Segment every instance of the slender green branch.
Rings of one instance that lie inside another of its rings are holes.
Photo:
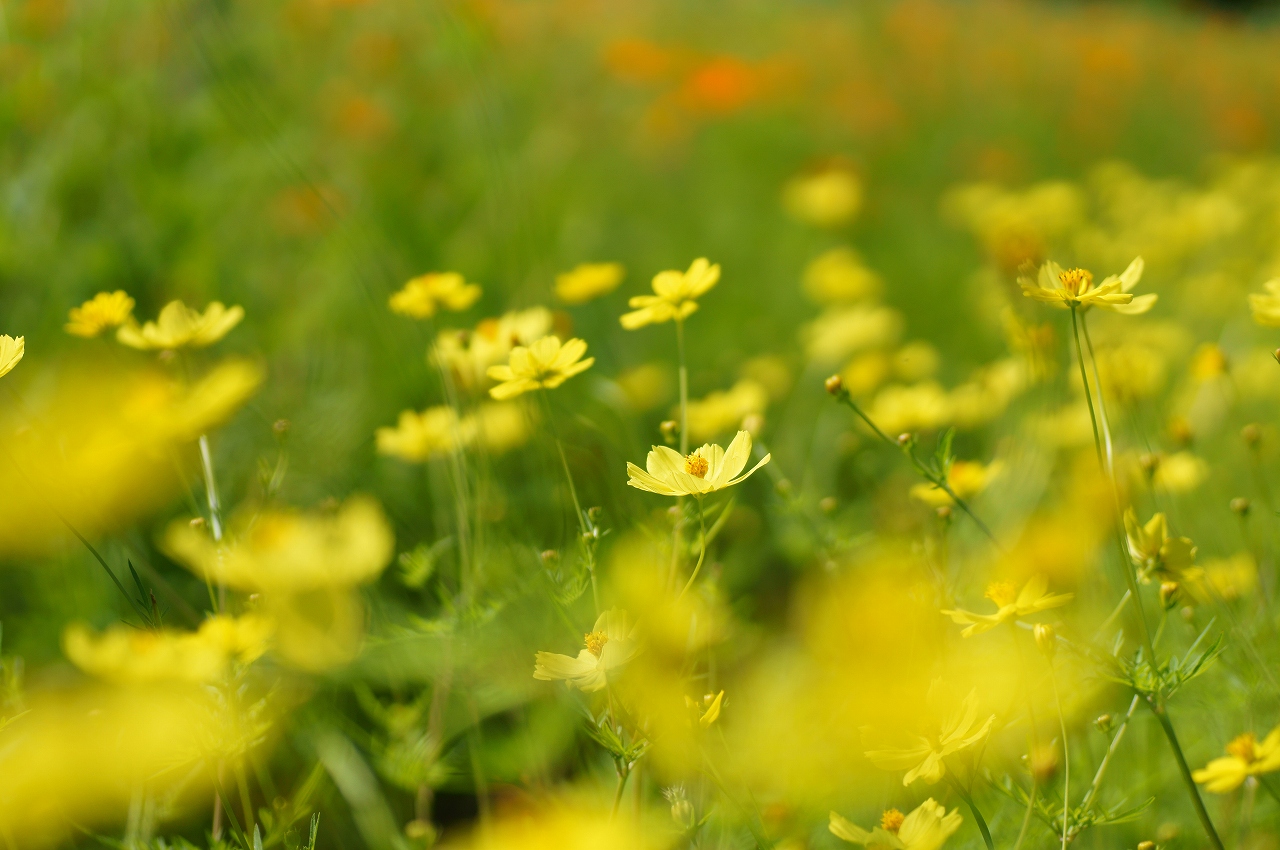
[[[1082,802],[1081,807],[1082,811],[1087,813],[1093,805],[1110,762],[1116,751],[1139,702],[1139,696],[1135,695],[1124,718],[1117,729],[1107,750],[1099,766],[1091,785]]]
[[[1062,738],[1064,766],[1063,813],[1062,834],[1062,850],[1066,850],[1068,839],[1070,776],[1069,743],[1061,701],[1052,659],[1049,660],[1051,682],[1055,700]]]
[[[698,495],[697,499],[698,513],[700,528],[700,541],[701,541],[699,558],[689,578],[677,598],[678,602],[690,588],[696,579],[699,573],[705,558],[707,539],[703,509],[702,497]]]
[[[945,775],[949,783],[970,809],[988,850],[994,850],[994,843],[986,821],[968,792],[949,770]]]
[[[1197,816],[1214,850],[1225,850],[1205,806],[1179,743],[1174,729],[1167,713],[1167,709],[1157,701],[1154,695],[1147,695],[1146,700],[1148,706],[1157,719],[1168,740],[1178,766],[1180,774],[1191,798]]]
[[[688,424],[688,375],[683,326],[683,319],[675,318],[677,338],[680,417],[680,450],[682,455],[688,455],[689,451]]]
[[[560,435],[553,410],[546,389],[541,389],[539,393],[543,401],[552,432],[572,500],[580,531],[580,544],[589,573],[592,586],[593,600],[596,610],[600,612],[600,604],[595,567],[595,554],[592,542],[592,529],[588,528],[587,516],[582,508]]]

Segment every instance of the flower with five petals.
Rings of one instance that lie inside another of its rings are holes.
[[[544,681],[563,680],[569,686],[588,692],[599,691],[606,687],[609,673],[632,659],[639,650],[635,627],[631,624],[625,611],[616,608],[600,613],[591,632],[584,635],[584,647],[576,657],[547,652],[537,652],[533,678]]]
[[[766,454],[755,466],[743,474],[751,453],[751,435],[746,431],[738,431],[726,450],[715,444],[705,444],[686,457],[665,446],[654,446],[648,455],[645,470],[633,463],[628,463],[628,484],[639,489],[665,496],[702,496],[740,483],[770,461],[771,455]]]
[[[620,318],[622,326],[629,330],[672,320],[682,321],[698,309],[697,298],[703,295],[718,282],[721,270],[719,264],[710,264],[706,258],[697,258],[686,271],[670,270],[660,272],[653,278],[652,285],[655,294],[631,297],[628,305],[634,309]]]
[[[1135,296],[1130,293],[1140,280],[1145,264],[1139,256],[1120,275],[1111,275],[1095,285],[1092,273],[1086,269],[1076,268],[1064,270],[1054,261],[1047,262],[1040,268],[1036,281],[1026,277],[1019,278],[1019,284],[1025,296],[1062,309],[1078,307],[1085,308],[1092,306],[1128,315],[1147,313],[1155,303],[1158,296],[1154,294]]]
[[[569,378],[586,370],[594,363],[594,358],[581,359],[587,348],[585,341],[575,338],[562,343],[558,336],[550,335],[541,338],[528,347],[518,346],[511,351],[508,364],[493,366],[487,370],[488,377],[501,382],[489,391],[494,399],[505,400],[539,388],[554,389]]]

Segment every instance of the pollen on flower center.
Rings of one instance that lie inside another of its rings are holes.
[[[1064,289],[1073,295],[1079,295],[1090,289],[1093,279],[1092,272],[1078,267],[1060,272],[1059,279]]]
[[[985,596],[1001,607],[1008,605],[1013,603],[1017,597],[1017,591],[1015,586],[1008,582],[992,582],[986,589]]]
[[[1244,733],[1231,741],[1225,748],[1227,753],[1236,757],[1248,764],[1257,761],[1256,738],[1253,733]]]
[[[883,812],[880,823],[881,828],[896,835],[905,820],[903,813],[895,808],[890,808]]]
[[[700,479],[705,477],[709,468],[709,464],[706,458],[695,454],[691,454],[685,458],[685,471],[689,474]]]
[[[588,634],[584,635],[584,642],[587,649],[590,653],[597,657],[601,655],[602,649],[609,639],[605,633],[601,632],[593,632]]]

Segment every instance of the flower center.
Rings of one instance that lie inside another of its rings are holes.
[[[1001,607],[1011,604],[1017,599],[1017,591],[1015,586],[1008,582],[992,582],[986,589],[985,596]]]
[[[701,479],[705,477],[709,468],[709,464],[706,458],[695,454],[691,454],[685,458],[685,471],[689,474],[697,478]]]
[[[1231,741],[1226,747],[1226,752],[1240,759],[1247,764],[1251,764],[1257,760],[1256,743],[1256,736],[1252,733],[1244,733]]]
[[[883,812],[881,819],[880,826],[886,831],[897,834],[904,821],[904,817],[903,813],[895,808],[891,808]]]
[[[605,633],[601,632],[593,632],[588,634],[584,635],[584,642],[587,649],[590,653],[598,658],[601,654],[603,648],[609,639]]]
[[[1092,272],[1078,267],[1060,272],[1059,279],[1064,289],[1072,295],[1077,296],[1082,294],[1091,288],[1093,279]]]

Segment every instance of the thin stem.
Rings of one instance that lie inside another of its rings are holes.
[[[1197,816],[1214,850],[1225,850],[1205,806],[1177,738],[1175,731],[1167,714],[1166,708],[1158,703],[1152,694],[1145,697],[1148,706],[1156,717],[1169,742],[1179,769],[1180,774],[1191,798]]]
[[[1139,702],[1139,695],[1134,695],[1129,708],[1124,719],[1119,726],[1099,766],[1091,785],[1082,802],[1081,810],[1087,814],[1096,798],[1106,771],[1113,756],[1116,751]]]
[[[677,317],[675,321],[677,337],[680,415],[680,450],[682,455],[687,455],[689,450],[688,425],[688,376],[683,327],[683,320]]]
[[[1090,363],[1098,395],[1098,412],[1100,417],[1102,434],[1104,439],[1106,466],[1109,473],[1114,475],[1113,444],[1109,426],[1109,419],[1106,408],[1106,404],[1097,363],[1088,328],[1087,322],[1082,322],[1082,331],[1089,354]]]
[[[699,573],[705,557],[707,538],[703,510],[702,497],[698,496],[697,501],[700,530],[700,552],[698,560],[692,573],[677,598],[677,602],[681,599],[690,588],[696,579]]]
[[[209,440],[207,434],[201,434],[198,441],[210,517],[210,526],[215,542],[221,542],[223,535],[220,501],[215,476]],[[227,604],[225,583],[219,581],[218,585],[217,604],[218,610],[225,612]]]
[[[1028,798],[1028,803],[1016,841],[1012,850],[1020,850],[1029,828],[1034,807],[1037,790],[1035,779],[1033,773],[1031,788]]]
[[[1280,803],[1280,792],[1277,792],[1273,786],[1260,774],[1256,774],[1255,777],[1258,781],[1259,785],[1269,794],[1275,802]]]
[[[587,523],[586,515],[582,508],[560,436],[553,409],[546,390],[541,388],[540,393],[543,400],[562,467],[569,489],[580,531],[580,544],[584,553],[592,585],[593,599],[597,613],[600,609],[600,605],[594,561],[594,553],[591,549],[590,532]]]
[[[945,776],[953,788],[969,808],[981,833],[988,850],[994,850],[994,843],[987,824],[980,811],[977,807],[971,796],[948,770]]]
[[[1062,850],[1066,850],[1068,837],[1070,778],[1069,744],[1061,702],[1052,660],[1049,660],[1050,675],[1062,737],[1064,764],[1063,812],[1062,835]]]
[[[617,771],[618,778],[618,782],[611,810],[610,818],[615,817],[619,808],[625,787],[630,771],[619,767]]]

